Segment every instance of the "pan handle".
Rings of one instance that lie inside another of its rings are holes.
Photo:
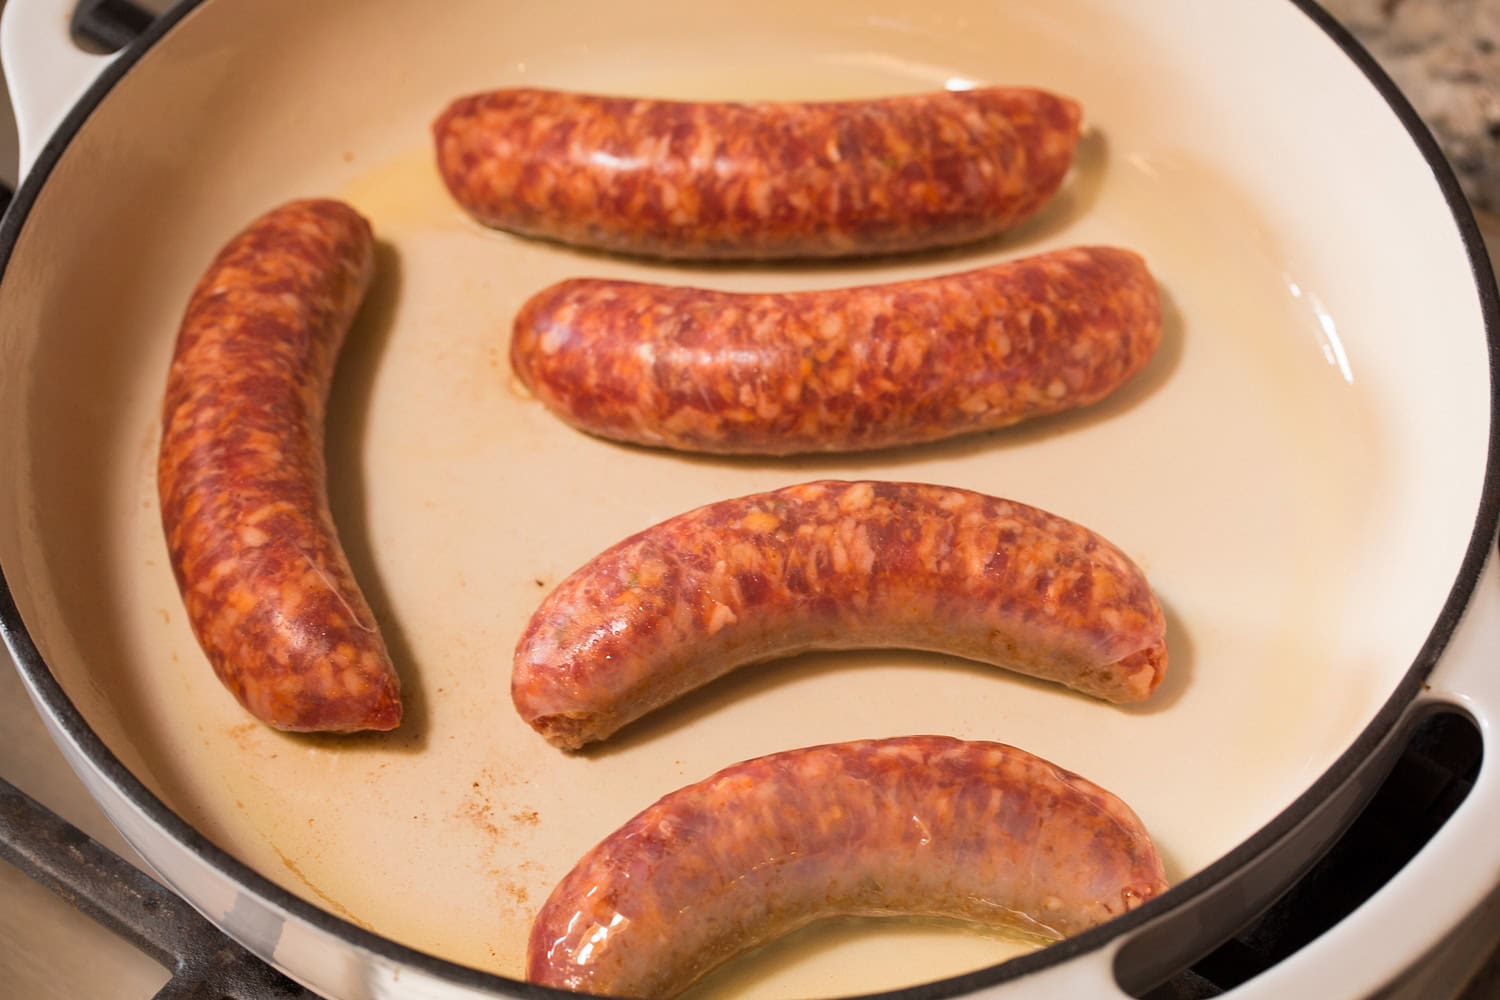
[[[1456,710],[1472,718],[1481,736],[1485,752],[1472,789],[1454,813],[1407,865],[1351,914],[1299,952],[1228,994],[1240,1000],[1279,1000],[1295,996],[1422,996],[1425,992],[1413,963],[1476,920],[1494,927],[1494,910],[1500,903],[1500,755],[1500,562],[1493,546],[1467,611],[1413,711]],[[1423,955],[1414,954],[1415,943],[1427,945]]]
[[[17,124],[19,148],[19,176],[23,181],[49,138],[92,83],[114,59],[116,55],[85,52],[74,43],[68,30],[75,0],[8,0],[0,17],[0,57]]]
[[[1409,999],[1451,994],[1477,969],[1465,966],[1492,947],[1496,915],[1500,909],[1500,749],[1500,560],[1493,539],[1468,607],[1420,696],[1386,742],[1371,752],[1386,761],[1366,767],[1367,778],[1347,783],[1285,838],[1283,845],[1250,860],[1234,878],[1222,881],[1192,903],[1108,943],[1098,951],[984,993],[985,999],[1037,995],[1108,997],[1137,996],[1180,968],[1180,947],[1185,940],[1225,941],[1235,933],[1225,914],[1242,924],[1302,876],[1290,866],[1327,851],[1374,791],[1417,724],[1437,712],[1460,713],[1473,721],[1486,751],[1471,789],[1448,819],[1406,865],[1356,909],[1304,947],[1224,994],[1237,1000],[1284,1000],[1289,997]]]

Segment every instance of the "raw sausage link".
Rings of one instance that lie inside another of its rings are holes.
[[[546,288],[526,303],[515,320],[510,363],[532,392],[563,419],[585,431],[616,440],[701,452],[776,454],[870,449],[918,443],[997,427],[1095,402],[1116,389],[1146,364],[1161,342],[1159,290],[1141,258],[1128,250],[1083,246],[931,279],[826,291],[779,294],[740,294],[610,280],[571,280]]]
[[[564,580],[540,605],[518,643],[513,662],[512,697],[521,717],[558,747],[572,749],[606,737],[643,714],[739,666],[816,649],[903,647],[950,653],[1045,678],[1114,702],[1136,702],[1149,696],[1162,679],[1167,663],[1164,616],[1142,573],[1117,547],[1078,525],[1035,508],[961,489],[910,483],[821,481],[711,504],[654,526],[612,547]]]
[[[219,678],[252,714],[276,728],[299,731],[389,730],[401,721],[399,684],[381,636],[339,543],[327,502],[323,423],[328,388],[338,352],[372,276],[374,243],[369,224],[348,206],[330,200],[288,203],[255,221],[223,249],[193,291],[179,334],[166,389],[158,473],[163,522],[173,567],[193,629]]]
[[[741,763],[662,798],[592,849],[558,885],[533,924],[528,949],[528,978],[537,983],[610,996],[670,997],[741,952],[826,916],[907,914],[953,918],[1055,938],[1074,934],[1131,909],[1167,889],[1162,862],[1144,826],[1127,805],[1101,787],[1032,755],[1004,744],[920,736],[829,745],[780,753]]]
[[[1033,213],[1055,193],[1069,168],[1079,135],[1081,109],[1071,100],[1033,89],[999,87],[871,100],[812,103],[702,103],[607,97],[534,89],[510,89],[464,97],[452,103],[433,124],[437,164],[448,190],[465,210],[486,225],[590,247],[667,258],[735,259],[848,256],[918,250],[973,241],[1000,233]]]

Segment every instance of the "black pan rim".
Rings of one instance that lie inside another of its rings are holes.
[[[940,1000],[1012,981],[1095,950],[1175,908],[1188,905],[1253,860],[1272,850],[1341,786],[1355,776],[1372,752],[1398,729],[1452,635],[1472,595],[1500,523],[1500,294],[1477,221],[1450,165],[1416,110],[1360,43],[1314,0],[1287,0],[1322,30],[1363,73],[1404,127],[1431,170],[1457,226],[1480,301],[1487,342],[1490,380],[1490,424],[1482,489],[1471,536],[1455,580],[1427,639],[1390,697],[1351,745],[1291,805],[1221,858],[1148,903],[1108,923],[1031,954],[959,976],[848,1000]],[[93,732],[50,671],[30,637],[0,567],[0,633],[34,697],[73,746],[140,814],[243,892],[309,926],[383,960],[462,987],[517,997],[561,998],[579,995],[476,970],[397,943],[310,904],[255,872],[205,838],[144,786]],[[4,276],[20,232],[44,184],[69,143],[103,99],[145,53],[205,0],[180,0],[112,61],[71,109],[41,151],[0,222],[0,281]]]

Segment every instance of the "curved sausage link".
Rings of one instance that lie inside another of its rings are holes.
[[[1032,214],[1056,192],[1072,163],[1082,112],[1074,101],[1035,89],[996,87],[869,100],[810,103],[702,103],[595,96],[538,89],[507,89],[455,100],[433,124],[438,168],[451,194],[466,211],[486,225],[594,248],[668,258],[735,259],[848,256],[910,251],[969,242],[997,234]]]
[[[398,680],[374,620],[340,546],[327,502],[323,419],[335,359],[373,273],[374,240],[368,223],[345,204],[316,199],[286,204],[255,221],[222,250],[192,292],[168,376],[158,474],[162,514],[171,560],[193,629],[219,678],[252,714],[276,728],[299,731],[389,730],[402,718]]]
[[[1032,755],[1004,744],[919,736],[829,745],[775,754],[729,767],[650,806],[590,851],[556,888],[533,923],[528,950],[528,979],[541,984],[611,996],[671,997],[734,955],[827,916],[907,914],[944,917],[1051,937],[1072,935],[1131,909],[1167,889],[1162,862],[1143,824],[1125,804],[1101,787]]]
[[[512,696],[521,717],[552,743],[569,750],[606,737],[636,718],[737,667],[810,650],[901,647],[942,652],[1002,666],[1115,702],[1142,701],[1159,685],[1167,665],[1164,616],[1143,574],[1118,548],[1083,527],[1029,506],[965,490],[911,483],[822,481],[711,504],[654,526],[610,548],[564,580],[541,604],[519,640],[513,661]]]
[[[536,396],[568,423],[605,438],[690,451],[771,454],[859,450],[913,444],[989,429],[1099,401],[1141,369],[1160,345],[1162,320],[1158,289],[1142,258],[1128,250],[1082,246],[931,279],[843,289],[779,294],[741,294],[609,280],[570,280],[545,289],[526,303],[514,321],[511,366]]]

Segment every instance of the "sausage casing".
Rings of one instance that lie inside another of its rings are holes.
[[[1115,795],[1036,756],[1003,744],[919,736],[836,744],[779,753],[731,766],[648,807],[588,853],[558,885],[533,923],[528,950],[528,978],[537,983],[610,996],[671,997],[734,955],[826,916],[907,914],[945,917],[1052,937],[1072,935],[1131,909],[1168,888],[1161,859],[1140,819]]]
[[[401,721],[400,685],[381,636],[340,545],[328,505],[323,450],[326,400],[337,355],[374,271],[374,239],[368,223],[347,205],[326,199],[290,202],[255,221],[226,245],[194,288],[177,339],[165,396],[158,479],[163,523],[173,568],[193,628],[218,677],[253,715],[277,728],[298,731],[389,730]]]
[[[924,280],[802,293],[741,294],[632,282],[586,279],[566,281],[543,290],[526,302],[514,321],[510,364],[532,393],[563,419],[582,430],[615,440],[698,452],[776,454],[861,450],[920,443],[996,427],[1097,402],[1145,366],[1160,344],[1162,320],[1158,289],[1142,258],[1130,251],[1108,247],[1078,247]]]
[[[558,747],[572,749],[606,737],[632,720],[737,667],[815,649],[900,647],[944,652],[1017,670],[1114,702],[1136,702],[1151,695],[1167,666],[1164,616],[1142,572],[1114,545],[1075,523],[1023,504],[965,490],[916,483],[820,481],[707,505],[651,527],[611,547],[565,579],[540,605],[516,645],[512,678],[512,698],[523,719]]]
[[[438,170],[456,202],[482,223],[514,232],[612,251],[668,258],[736,259],[849,256],[909,251],[964,243],[997,234],[1032,214],[1056,192],[1071,164],[1082,117],[1077,103],[1036,89],[992,87],[867,100],[802,103],[710,103],[606,97],[538,89],[506,89],[457,99],[433,123]]]

